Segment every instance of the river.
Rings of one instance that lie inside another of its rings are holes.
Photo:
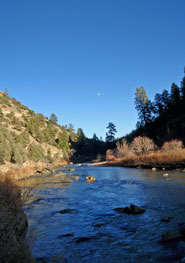
[[[25,206],[25,211],[28,217],[30,233],[33,238],[32,244],[33,254],[35,258],[35,262],[59,262],[82,263],[120,263],[132,262],[137,263],[154,262],[158,263],[163,262],[176,262],[185,256],[185,241],[179,240],[165,243],[161,242],[161,235],[167,231],[171,230],[175,230],[179,228],[178,223],[185,222],[185,173],[181,171],[159,171],[153,172],[150,170],[127,168],[113,167],[93,167],[86,165],[78,166],[72,165],[75,171],[71,172],[64,168],[62,168],[55,173],[44,177],[31,178],[21,183],[25,187],[30,187],[34,186],[33,197],[33,201]],[[146,208],[146,212],[138,215],[131,215],[116,212],[114,208],[119,207],[123,207],[133,204]],[[61,183],[57,172],[65,172],[69,176],[78,175],[81,179],[72,183]],[[84,183],[85,176],[93,176],[98,180],[93,183]],[[71,213],[61,214],[59,211],[68,208],[73,209]],[[161,222],[161,218],[169,216],[173,218],[168,222]],[[163,176],[164,173],[168,173],[168,176]]]

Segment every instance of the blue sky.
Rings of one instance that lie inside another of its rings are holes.
[[[94,132],[99,136],[105,137],[107,122],[113,122],[117,128],[117,137],[122,136],[134,129],[137,121],[137,113],[134,107],[134,95],[137,87],[144,86],[150,99],[153,99],[156,92],[160,92],[164,89],[170,89],[171,83],[176,82],[179,86],[183,75],[183,69],[185,65],[185,0],[69,0],[33,0],[29,1],[21,0],[0,1],[0,90],[4,91],[7,87],[10,96],[16,98],[36,112],[49,117],[52,112],[56,114],[61,125],[72,123],[76,129],[80,126],[88,137],[92,137]]]

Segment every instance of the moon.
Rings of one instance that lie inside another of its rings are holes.
[[[97,96],[100,96],[101,95],[99,91],[97,94]]]

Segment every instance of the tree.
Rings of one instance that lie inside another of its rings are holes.
[[[50,117],[50,121],[51,121],[55,124],[57,124],[58,120],[57,116],[53,113],[52,113]]]
[[[6,88],[5,88],[4,93],[8,98],[8,89]]]
[[[94,133],[92,139],[95,141],[99,141],[98,137],[97,137],[96,133]]]
[[[106,134],[106,142],[113,142],[115,140],[115,136],[114,138],[116,131],[117,133],[116,126],[111,122],[109,122],[108,126],[105,128],[109,130],[108,131]]]
[[[151,122],[152,119],[153,105],[148,99],[146,92],[143,86],[140,86],[142,87],[136,89],[135,98],[135,107],[138,112],[138,116],[140,120],[144,125],[150,122]]]

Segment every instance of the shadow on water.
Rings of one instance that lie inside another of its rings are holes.
[[[52,175],[40,178],[32,178],[24,182],[24,187],[28,187],[35,186],[32,203],[25,207],[29,220],[29,225],[35,229],[37,239],[33,245],[33,253],[35,257],[35,262],[70,262],[80,263],[119,262],[159,262],[176,262],[180,259],[185,256],[185,242],[181,240],[165,243],[161,243],[161,235],[167,231],[179,229],[178,222],[185,222],[185,201],[184,197],[185,187],[184,183],[185,179],[185,173],[173,171],[168,172],[168,177],[164,177],[162,171],[152,172],[149,170],[126,168],[107,167],[73,166],[76,171],[70,172],[65,170],[66,178],[72,178],[73,183],[60,183],[60,176]],[[129,206],[131,203],[145,207],[146,213],[135,215],[115,212],[113,208]],[[96,176],[97,182],[86,184],[84,181],[86,176]],[[168,223],[160,221],[164,217],[173,217]],[[77,174],[80,178],[79,182],[73,179]],[[63,169],[58,172],[64,172]]]

